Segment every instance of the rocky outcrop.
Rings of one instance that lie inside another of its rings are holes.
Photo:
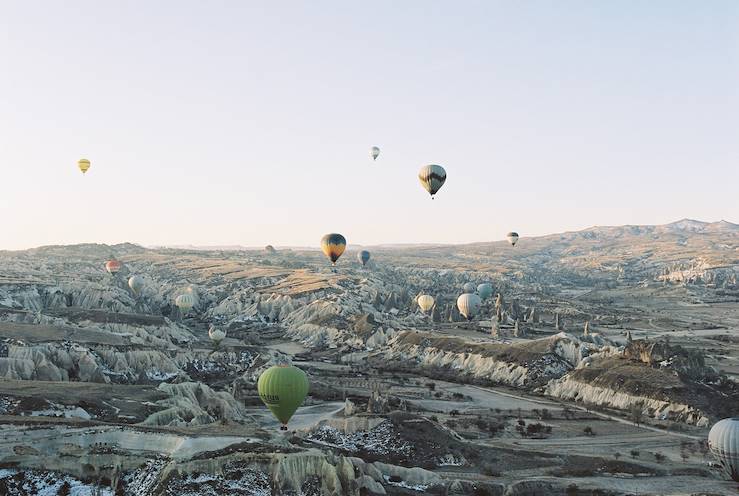
[[[671,346],[667,340],[652,341],[644,340],[633,340],[627,339],[627,344],[624,349],[623,356],[628,359],[638,361],[653,367],[661,367],[673,370],[682,376],[694,380],[701,380],[716,376],[716,372],[713,368],[706,366],[703,354],[695,350],[690,351],[678,346]]]
[[[432,368],[450,371],[458,378],[464,376],[521,387],[543,382],[560,377],[577,365],[581,358],[589,354],[590,345],[569,335],[563,334],[550,338],[511,345],[490,343],[486,344],[467,342],[458,338],[425,337],[412,332],[402,332],[388,344],[387,348],[375,354],[374,359],[380,358],[386,362],[421,368]]]
[[[161,383],[159,389],[170,397],[158,401],[156,405],[165,408],[152,414],[141,425],[199,425],[212,423],[218,419],[235,420],[243,420],[246,415],[244,407],[227,392],[216,392],[203,383],[189,382],[185,383],[175,384]]]
[[[580,382],[569,375],[549,382],[545,389],[547,395],[563,400],[582,402],[586,404],[618,409],[625,411],[629,411],[636,407],[641,408],[645,415],[664,420],[668,419],[704,427],[709,424],[709,418],[707,414],[687,404],[662,400],[643,395],[633,394],[610,387],[602,387]]]

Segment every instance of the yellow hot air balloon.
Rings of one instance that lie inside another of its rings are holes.
[[[334,233],[324,235],[321,241],[321,249],[328,259],[329,258],[333,265],[335,266],[338,259],[346,249],[346,239],[340,234]]]
[[[84,158],[79,160],[78,161],[78,167],[83,174],[85,174],[89,169],[91,164],[89,160]]]
[[[417,303],[423,313],[427,313],[433,307],[434,303],[434,299],[431,295],[424,294],[417,297]]]

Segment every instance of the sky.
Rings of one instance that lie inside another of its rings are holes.
[[[739,222],[739,1],[429,1],[240,1],[132,0],[124,2],[0,0],[0,249],[19,249],[48,244],[133,242],[148,246],[171,245],[318,246],[323,233],[342,232],[350,244],[421,243],[460,243],[501,240],[510,229],[528,237],[598,225],[659,224],[685,218]],[[444,166],[448,180],[433,202],[418,182],[418,169],[429,162]],[[84,177],[75,165],[82,156],[93,163]],[[382,148],[376,163],[369,156],[373,144]]]

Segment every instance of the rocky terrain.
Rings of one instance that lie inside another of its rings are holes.
[[[457,246],[369,247],[373,260],[363,269],[350,246],[334,273],[318,250],[148,249],[133,244],[52,246],[0,255],[0,494],[248,495],[471,494],[692,494],[698,486],[706,494],[729,494],[733,489],[712,466],[705,447],[706,430],[715,420],[739,413],[739,226],[726,222],[707,223],[685,220],[662,226],[601,227],[537,238],[522,238],[514,249],[505,242]],[[287,360],[306,371],[311,383],[310,395],[284,434],[256,395],[256,379],[270,365]],[[465,321],[454,304],[465,283],[491,283],[495,292],[472,321]],[[425,292],[437,301],[428,315],[421,313],[414,299]],[[195,306],[184,314],[173,304],[176,296],[192,294]],[[219,346],[207,338],[211,324],[228,332]],[[126,282],[133,273],[145,279],[145,289],[135,294]],[[120,273],[110,276],[102,266],[113,257],[124,263]]]

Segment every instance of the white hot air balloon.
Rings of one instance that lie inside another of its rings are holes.
[[[512,246],[515,246],[518,241],[519,237],[518,233],[514,232],[509,232],[506,236],[507,239]]]
[[[725,474],[735,481],[739,482],[739,417],[734,417],[721,420],[714,425],[711,429],[708,436],[708,446],[713,455],[717,458],[721,465]]]
[[[139,295],[146,284],[144,280],[141,276],[135,275],[130,277],[128,281],[129,286],[135,295]]]
[[[470,282],[467,283],[463,285],[463,293],[470,294],[475,293],[477,288],[476,287],[474,283]]]
[[[194,304],[194,299],[192,295],[187,293],[185,293],[176,297],[175,301],[175,305],[179,308],[182,314],[186,314],[189,310],[193,308]]]
[[[475,294],[466,293],[459,296],[457,300],[457,306],[461,314],[468,320],[472,320],[476,315],[482,304],[482,302],[479,296]]]
[[[417,297],[417,303],[419,307],[423,313],[427,313],[433,307],[434,303],[434,299],[431,295],[424,294]]]
[[[222,340],[226,338],[226,332],[223,330],[214,326],[210,326],[208,333],[210,339],[218,346]]]
[[[375,146],[374,145],[371,149],[371,155],[374,161],[375,160],[376,160],[380,153],[380,151],[379,147]]]

